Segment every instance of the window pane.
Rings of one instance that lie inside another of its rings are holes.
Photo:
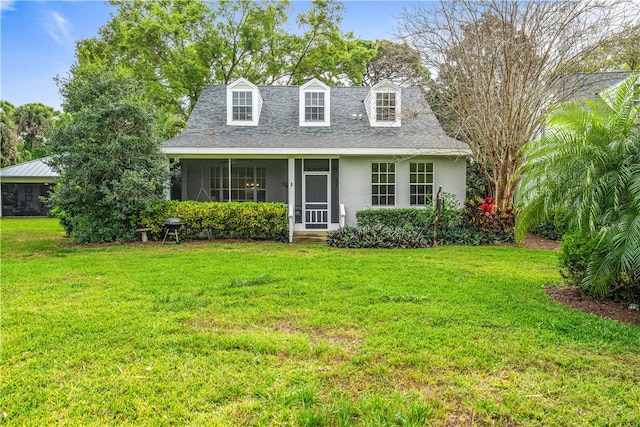
[[[232,94],[232,119],[235,121],[248,121],[252,120],[252,92],[248,91],[234,91]]]
[[[410,203],[413,205],[425,205],[430,203],[432,198],[434,177],[433,170],[434,170],[433,163],[422,162],[424,163],[415,163],[415,168],[410,170]]]

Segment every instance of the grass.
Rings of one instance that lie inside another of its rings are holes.
[[[0,378],[0,425],[160,425],[265,426],[572,425],[634,425],[640,418],[640,328],[572,310],[547,299],[542,286],[559,282],[554,252],[504,247],[444,247],[420,250],[341,250],[318,245],[292,245],[273,243],[223,243],[125,246],[60,246],[66,241],[56,221],[48,219],[2,219],[1,225],[2,335]]]

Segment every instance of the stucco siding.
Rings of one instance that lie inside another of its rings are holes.
[[[404,208],[412,207],[410,203],[410,162],[429,162],[434,164],[434,194],[441,185],[443,192],[454,194],[460,203],[464,202],[466,191],[466,163],[465,158],[420,156],[403,159],[396,159],[388,157],[341,157],[340,162],[340,198],[346,209],[346,225],[356,225],[356,211],[367,209]],[[371,166],[372,162],[396,162],[396,195],[395,206],[371,206]]]

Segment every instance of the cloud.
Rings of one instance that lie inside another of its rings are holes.
[[[71,31],[71,23],[59,13],[55,11],[51,11],[45,20],[44,27],[48,35],[51,37],[57,42],[61,44],[65,44],[72,43]]]
[[[14,6],[15,4],[15,0],[0,0],[0,11],[11,11],[15,10]]]

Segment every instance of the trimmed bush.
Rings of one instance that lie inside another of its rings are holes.
[[[583,281],[586,276],[591,255],[596,247],[597,241],[588,235],[580,232],[574,232],[563,237],[561,243],[561,250],[558,257],[560,270],[561,275],[567,284],[569,284],[581,286]]]
[[[560,272],[566,283],[579,286],[587,294],[594,297],[625,301],[637,301],[640,296],[640,283],[628,274],[622,273],[617,274],[612,281],[608,283],[606,287],[602,288],[590,286],[586,278],[592,269],[598,264],[593,262],[600,257],[605,257],[609,247],[607,242],[603,242],[599,236],[591,236],[583,232],[576,231],[563,237],[561,243],[561,250],[558,257],[559,261]]]
[[[283,241],[288,241],[288,231],[287,206],[281,203],[227,202],[167,201],[157,204],[152,208],[143,213],[138,226],[150,228],[152,238],[161,238],[163,231],[163,224],[166,219],[172,217],[179,218],[183,223],[183,228],[179,234],[185,238],[192,239],[200,238],[217,239],[253,239]]]

